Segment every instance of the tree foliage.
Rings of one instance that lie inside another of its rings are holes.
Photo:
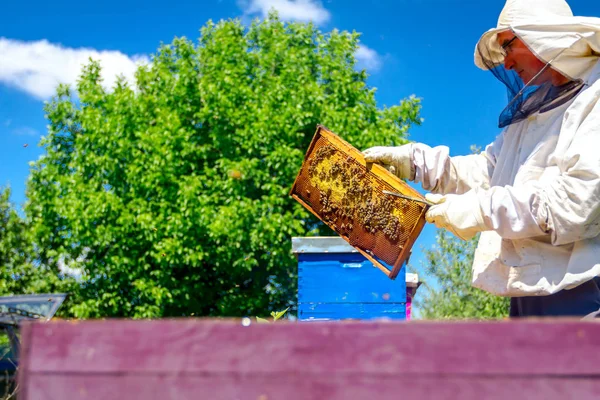
[[[52,269],[35,263],[34,247],[29,226],[25,219],[18,214],[15,208],[10,202],[10,188],[0,189],[0,296],[4,296],[35,293],[45,293],[57,291],[61,292],[70,290],[73,281],[63,275],[58,268]]]
[[[381,109],[376,104],[375,91],[366,85],[366,72],[355,69],[359,34],[335,31],[324,33],[311,24],[284,23],[274,14],[245,28],[237,19],[206,24],[197,45],[183,37],[161,46],[149,65],[139,67],[133,86],[121,79],[110,91],[103,87],[100,64],[92,61],[85,67],[75,89],[61,86],[53,100],[45,106],[50,129],[41,142],[46,154],[33,166],[29,184],[27,209],[43,265],[56,266],[60,259],[82,270],[81,282],[67,309],[76,317],[150,317],[195,315],[268,315],[269,311],[284,309],[296,300],[296,262],[291,253],[291,237],[316,234],[317,221],[288,195],[309,143],[319,123],[335,131],[357,147],[403,144],[409,126],[419,122],[419,100],[411,96],[398,105]]]
[[[478,236],[469,241],[462,241],[444,230],[438,230],[436,245],[425,252],[426,259],[422,274],[430,279],[418,291],[415,300],[420,316],[425,319],[495,319],[508,317],[509,302],[507,298],[492,295],[471,285],[473,256],[478,242]]]

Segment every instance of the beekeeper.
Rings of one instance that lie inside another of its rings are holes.
[[[424,189],[432,193],[426,196],[435,203],[426,214],[427,221],[450,231],[466,241],[481,232],[473,264],[473,285],[496,295],[511,297],[510,316],[593,316],[600,308],[600,229],[600,18],[575,17],[565,0],[508,0],[500,15],[497,27],[483,34],[475,48],[475,65],[491,72],[509,89],[509,103],[499,116],[500,134],[481,154],[451,157],[446,146],[432,148],[419,142],[396,147],[373,147],[364,151],[365,159],[385,166],[401,178],[420,183]]]

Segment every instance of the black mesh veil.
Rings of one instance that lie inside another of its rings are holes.
[[[542,113],[554,109],[575,97],[584,86],[584,82],[580,80],[569,80],[558,85],[547,79],[548,69],[552,69],[552,60],[528,82],[524,82],[517,72],[504,66],[505,51],[495,40],[490,43],[479,43],[477,50],[485,66],[506,86],[509,103],[501,113],[499,119],[499,127],[502,128],[523,120],[538,112]]]

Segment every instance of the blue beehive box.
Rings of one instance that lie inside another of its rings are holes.
[[[340,237],[300,237],[292,239],[292,250],[298,260],[298,319],[304,321],[316,320],[369,319],[381,319],[406,320],[410,318],[410,310],[412,299],[418,285],[418,277],[414,274],[407,274],[405,264],[395,280],[390,279],[361,254]]]

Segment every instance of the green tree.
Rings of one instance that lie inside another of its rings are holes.
[[[245,28],[237,19],[206,24],[197,45],[184,38],[177,38],[169,45],[161,46],[149,65],[139,67],[133,87],[121,80],[109,91],[102,86],[101,68],[95,61],[86,66],[74,91],[62,85],[46,109],[50,132],[41,142],[46,154],[34,165],[28,189],[28,207],[42,263],[55,266],[61,257],[80,266],[83,273],[76,299],[65,305],[75,317],[125,316],[148,317],[192,315],[215,316],[265,315],[292,305],[296,297],[296,262],[290,251],[291,236],[317,234],[325,228],[288,195],[318,122],[328,127],[358,147],[403,144],[410,125],[419,123],[420,101],[412,96],[389,108],[378,108],[374,90],[366,85],[366,71],[357,71],[355,56],[360,35],[336,30],[325,34],[311,24],[285,23],[274,14]]]
[[[4,296],[35,293],[46,293],[56,291],[70,290],[73,280],[60,272],[58,268],[54,269],[36,264],[31,231],[26,221],[17,212],[15,208],[10,202],[10,188],[0,189],[0,295]]]
[[[427,280],[419,290],[415,298],[416,308],[418,308],[420,317],[426,319],[496,319],[508,317],[509,302],[507,298],[492,295],[471,285],[473,256],[476,248],[479,236],[467,241],[461,240],[444,230],[438,230],[436,245],[425,252],[426,259],[425,264],[420,272]]]

